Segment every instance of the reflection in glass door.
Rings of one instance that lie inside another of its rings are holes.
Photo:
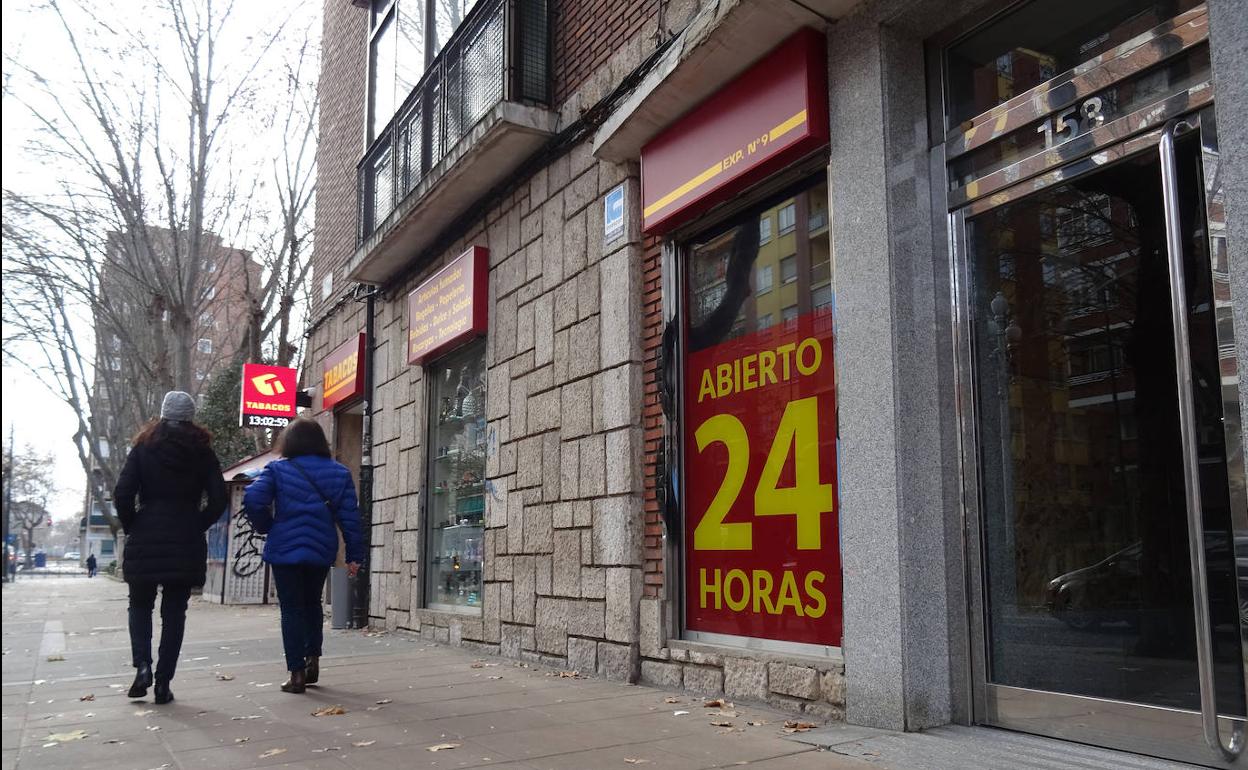
[[[1192,384],[1194,440],[1185,445],[1180,423],[1181,378],[1177,377],[1162,172],[1157,148],[966,217],[963,231],[978,470],[986,683],[992,712],[1006,725],[1079,737],[1074,725],[1103,706],[1057,708],[1032,697],[1030,711],[1000,704],[1028,690],[1141,706],[1147,728],[1128,728],[1130,709],[1121,709],[1119,730],[1160,731],[1127,746],[1202,761],[1199,727],[1189,748],[1174,748],[1192,737],[1185,727],[1166,733],[1168,714],[1201,712],[1197,612],[1208,612],[1211,639],[1206,644],[1218,714],[1243,719],[1245,712],[1244,658],[1235,553],[1235,516],[1243,517],[1243,459],[1234,379],[1227,391],[1226,359],[1233,348],[1224,244],[1212,242],[1220,212],[1210,212],[1201,143],[1194,132],[1176,146],[1177,196]],[[1208,607],[1194,602],[1184,447],[1194,445],[1198,469]]]

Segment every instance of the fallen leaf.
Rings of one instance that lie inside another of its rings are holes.
[[[239,744],[245,743],[249,741],[251,737],[240,737],[234,739],[234,743]]]
[[[679,703],[681,698],[673,697],[667,697],[663,699],[665,703],[672,704]]]
[[[312,716],[317,717],[337,715],[342,715],[348,712],[340,705],[333,705],[331,706],[325,706],[311,713]]]
[[[95,694],[85,694],[87,695],[80,696],[79,700],[84,702],[91,701],[95,700]]]
[[[715,720],[710,722],[711,726],[721,727],[725,727],[730,728],[734,726],[731,721],[723,720]]]
[[[325,747],[316,749],[312,749],[312,753],[324,753],[332,751],[340,751],[342,747],[334,746],[329,747]]]
[[[388,698],[384,698],[374,702],[378,705],[385,705],[389,704],[393,702],[393,700]]]
[[[752,726],[763,726],[767,724],[767,722],[763,720],[756,720],[752,721],[747,721],[747,725]]]
[[[161,726],[157,725],[149,725],[145,727],[149,731],[157,731],[161,730]]]
[[[501,680],[503,677],[499,675],[494,675],[487,677],[490,680]]]
[[[113,744],[120,745],[125,743],[125,740],[115,739],[108,739],[102,742],[105,744]]]
[[[673,715],[676,716],[686,715],[690,713],[689,711],[685,710],[678,710],[673,712]]]
[[[640,758],[631,758],[627,757],[623,759],[625,763],[634,765],[645,764],[649,762],[649,760]]]
[[[713,713],[712,716],[725,717],[734,718],[738,716],[738,713],[735,711],[721,711]]]
[[[222,681],[230,681],[234,679],[234,675],[225,673],[217,673],[216,676],[217,680]]]
[[[259,758],[263,759],[279,755],[284,753],[288,750],[285,748],[273,748],[266,751],[259,755]]]
[[[580,676],[579,671],[571,670],[566,670],[558,672],[558,678],[576,678]]]
[[[43,741],[53,744],[62,743],[84,739],[88,737],[87,731],[83,730],[75,730],[75,731],[63,733],[54,733],[45,737]]]
[[[199,657],[194,657],[190,658],[190,661],[196,662],[206,660],[210,659],[209,658],[208,656],[197,656]]]
[[[141,717],[154,713],[154,711],[150,709],[145,710],[135,711],[133,715]]]
[[[703,703],[705,708],[732,708],[735,706],[731,702],[727,702],[721,698],[708,700]]]
[[[382,707],[380,706],[368,706],[367,708],[366,706],[366,711],[378,711],[382,709]]]
[[[434,752],[459,748],[462,744],[454,743],[442,743],[427,747],[427,751]]]
[[[244,716],[235,716],[230,718],[234,721],[240,721],[247,720],[258,719],[262,718],[262,715],[246,715]],[[147,711],[149,712],[144,713],[151,713],[151,711]]]
[[[357,747],[366,747],[375,744],[376,740],[370,740],[366,741],[356,741],[352,743],[352,746]]]
[[[484,668],[485,664],[479,661],[478,662],[474,662],[470,664],[470,668],[477,669]]]
[[[65,657],[60,654],[47,655],[46,660],[49,662],[55,662],[64,661]]]
[[[95,712],[86,712],[84,715],[85,718],[91,718],[95,716]]]
[[[790,720],[787,720],[784,724],[783,732],[790,733],[803,732],[817,727],[818,725],[810,722]]]

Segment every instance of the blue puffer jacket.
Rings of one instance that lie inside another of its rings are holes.
[[[267,536],[262,559],[270,564],[291,565],[301,564],[327,566],[334,562],[338,548],[337,530],[341,528],[348,562],[363,563],[365,557],[356,492],[349,470],[332,459],[313,455],[271,461],[246,490],[243,503],[245,512],[257,531]],[[326,497],[333,506],[333,514],[325,502]]]

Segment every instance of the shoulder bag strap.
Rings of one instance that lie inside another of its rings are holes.
[[[316,494],[322,498],[323,503],[333,516],[337,518],[337,505],[330,502],[330,499],[324,494],[316,483],[312,478],[293,458],[287,461],[309,482]]]

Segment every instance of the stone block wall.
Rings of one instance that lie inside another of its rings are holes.
[[[473,230],[411,279],[386,294],[376,310],[374,429],[375,472],[370,616],[378,626],[415,631],[432,641],[490,648],[508,656],[567,667],[631,682],[637,677],[637,603],[642,593],[641,356],[639,315],[642,248],[635,224],[613,243],[603,244],[603,194],[624,184],[630,211],[637,211],[637,168],[596,162],[586,144],[572,149],[484,214]],[[487,493],[482,614],[473,616],[423,610],[421,580],[426,384],[422,368],[406,363],[406,295],[430,274],[472,245],[485,245],[490,254],[487,402]]]
[[[647,597],[641,600],[639,611],[640,680],[644,683],[667,688],[682,689],[706,696],[721,695],[731,699],[763,703],[782,710],[825,720],[843,720],[845,703],[845,672],[841,657],[818,657],[768,652],[669,639],[665,626],[665,600]]]

